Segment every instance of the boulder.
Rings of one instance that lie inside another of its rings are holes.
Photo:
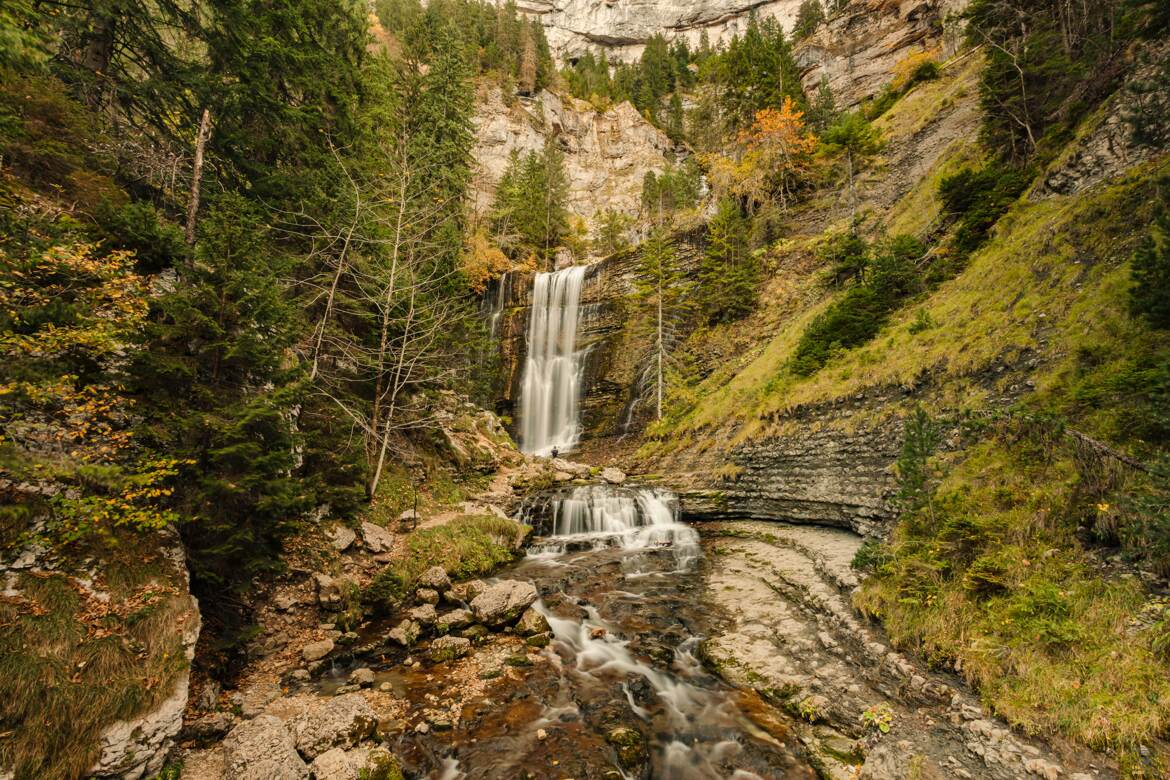
[[[377,723],[377,715],[361,694],[352,693],[326,700],[323,704],[296,716],[289,721],[288,728],[295,741],[296,749],[308,759],[314,759],[334,747],[351,747],[372,734]]]
[[[316,589],[317,604],[323,609],[330,611],[339,611],[343,608],[345,599],[345,580],[336,579],[325,573],[315,573],[314,578]]]
[[[448,636],[443,636],[432,641],[430,649],[430,659],[435,662],[444,662],[466,656],[471,651],[471,640],[462,637]]]
[[[309,768],[313,780],[359,780],[359,768],[354,766],[346,752],[340,748],[332,748],[315,758]]]
[[[281,696],[281,689],[277,684],[270,682],[260,682],[249,686],[232,696],[233,703],[238,706],[242,717],[247,718],[253,718],[263,713],[270,703]]]
[[[295,589],[289,588],[277,592],[272,599],[272,604],[277,610],[286,612],[291,610],[300,603],[300,595]]]
[[[334,648],[334,642],[330,638],[318,641],[308,643],[302,647],[302,658],[307,662],[319,661],[327,656]]]
[[[442,593],[451,589],[451,582],[447,571],[441,566],[432,566],[422,573],[417,582],[419,587],[431,589]]]
[[[458,602],[469,602],[481,593],[487,588],[487,584],[480,580],[476,579],[453,585],[448,596]]]
[[[617,468],[611,467],[607,467],[602,470],[600,475],[601,479],[610,484],[617,485],[623,484],[626,480],[626,474]]]
[[[297,751],[296,740],[280,719],[271,715],[260,715],[233,728],[224,741],[226,772],[225,776],[238,780],[271,780],[278,777],[284,780],[303,780],[309,777],[309,769]]]
[[[553,468],[557,471],[565,472],[576,478],[589,478],[591,470],[587,464],[579,463],[560,458],[552,459]]]
[[[356,540],[356,533],[351,529],[343,525],[336,525],[330,530],[328,534],[330,541],[332,547],[339,552],[343,552],[349,548]]]
[[[411,619],[406,619],[401,622],[387,634],[388,638],[402,646],[407,647],[411,645],[417,640],[421,630],[420,625]]]
[[[433,625],[435,623],[437,616],[434,605],[427,603],[415,607],[408,611],[409,618],[423,626]]]
[[[440,595],[436,590],[429,588],[418,588],[415,594],[416,600],[424,604],[437,605],[440,599]]]
[[[371,687],[375,680],[375,675],[373,671],[367,667],[363,667],[353,670],[350,674],[348,678],[349,683],[357,685],[360,687]]]
[[[503,580],[489,586],[471,601],[471,607],[477,619],[485,625],[499,627],[517,620],[523,612],[535,602],[538,596],[537,590],[530,581]]]
[[[469,626],[473,621],[473,615],[469,610],[460,608],[448,612],[438,616],[435,622],[436,631],[441,634],[445,634],[455,630]]]
[[[394,547],[395,535],[383,527],[367,521],[361,524],[361,530],[363,543],[367,550],[374,554],[388,552]]]
[[[545,633],[551,630],[548,622],[544,616],[533,608],[529,607],[521,616],[515,627],[516,632],[520,635],[526,637]]]

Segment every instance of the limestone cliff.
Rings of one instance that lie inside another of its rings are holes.
[[[490,208],[496,188],[507,166],[512,153],[540,150],[549,139],[558,144],[565,154],[565,169],[570,183],[569,210],[589,223],[596,212],[613,208],[631,215],[638,211],[643,178],[648,171],[662,171],[674,146],[663,133],[648,122],[627,101],[601,113],[587,102],[543,91],[533,99],[520,98],[512,105],[506,104],[499,88],[485,86],[480,92],[475,120],[476,144],[474,151],[476,171],[473,187],[474,206],[477,214],[484,214]]]
[[[519,9],[542,19],[553,53],[563,60],[573,59],[589,48],[605,48],[611,59],[627,61],[639,56],[646,40],[659,32],[671,39],[684,39],[691,45],[697,45],[704,30],[713,45],[743,31],[751,12],[762,18],[776,18],[789,30],[796,17],[801,0],[670,0],[664,3],[653,0],[520,0]]]

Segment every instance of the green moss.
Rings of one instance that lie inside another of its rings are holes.
[[[407,536],[404,554],[387,566],[365,590],[362,601],[376,609],[387,609],[400,603],[413,591],[418,577],[431,566],[442,566],[454,580],[485,575],[498,566],[512,560],[519,545],[531,529],[509,520],[490,515],[464,515],[445,524],[416,530]]]

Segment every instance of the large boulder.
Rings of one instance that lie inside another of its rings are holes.
[[[409,619],[404,619],[397,626],[388,632],[387,637],[402,646],[407,647],[413,644],[418,638],[421,631],[420,625],[416,622]]]
[[[478,620],[488,626],[497,627],[516,621],[524,611],[535,602],[538,597],[537,589],[530,581],[502,580],[489,586],[471,601],[471,608]]]
[[[432,589],[440,593],[448,591],[451,587],[451,582],[447,571],[441,566],[432,566],[422,573],[417,582],[419,587]]]
[[[349,581],[342,578],[336,578],[324,573],[315,573],[314,578],[318,605],[323,609],[329,611],[339,611],[344,608],[348,587],[350,587]]]
[[[370,522],[362,522],[361,529],[363,543],[367,550],[375,554],[389,552],[393,547],[395,538],[393,533],[381,526]]]
[[[521,616],[515,627],[515,631],[520,635],[526,637],[544,633],[550,631],[550,626],[546,618],[534,608],[528,607]]]
[[[351,529],[343,525],[336,525],[328,533],[332,547],[340,553],[346,550],[356,541],[356,533]]]
[[[434,625],[437,616],[434,605],[429,603],[424,603],[409,610],[407,614],[410,619],[424,626]]]
[[[362,695],[353,693],[326,700],[319,706],[298,714],[289,721],[288,728],[294,739],[297,750],[308,759],[314,759],[334,747],[350,748],[372,734],[377,724],[377,715]]]
[[[626,474],[617,468],[611,467],[605,467],[600,474],[602,480],[610,484],[617,485],[623,484],[626,480]]]
[[[298,753],[294,737],[279,718],[271,715],[261,715],[254,719],[242,723],[230,731],[223,744],[226,754],[226,776],[238,780],[271,780],[276,777],[285,780],[303,780],[309,777],[309,769]]]

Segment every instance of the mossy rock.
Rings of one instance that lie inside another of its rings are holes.
[[[648,755],[644,737],[641,732],[635,729],[623,726],[619,726],[609,731],[606,735],[606,740],[616,751],[620,766],[626,770],[633,770],[645,764],[648,759]]]

